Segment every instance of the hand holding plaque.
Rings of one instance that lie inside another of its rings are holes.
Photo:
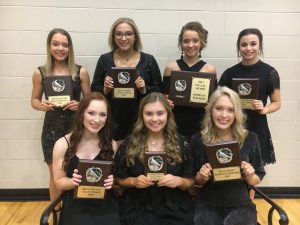
[[[228,142],[222,142],[214,144],[207,145],[206,151],[209,162],[212,168],[212,177],[215,182],[220,181],[225,181],[232,180],[241,179],[241,168],[240,149],[237,141],[232,141]]]
[[[56,106],[59,107],[71,101],[73,96],[72,77],[71,75],[63,76],[55,76],[51,75],[53,76],[45,76],[44,84],[45,90],[45,96],[46,100],[47,100]]]
[[[187,106],[192,107],[203,107],[207,104],[209,97],[212,93],[214,91],[216,78],[216,74],[210,73],[197,72],[185,71],[172,71],[171,73],[169,93],[169,97],[175,105]]]
[[[106,191],[104,187],[104,180],[108,178],[108,176],[112,174],[112,161],[85,160],[79,159],[78,166],[77,165],[78,173],[82,176],[82,180],[78,187],[77,185],[75,188],[74,194],[74,198],[93,199],[101,199],[105,198]]]
[[[112,95],[113,98],[118,99],[135,99],[137,94],[136,85],[135,86],[135,81],[138,77],[136,68],[134,67],[112,67],[112,75],[114,87]]]
[[[165,152],[157,152],[151,151],[153,152],[145,152],[144,161],[145,172],[147,177],[151,180],[153,181],[157,181],[166,174],[167,167],[166,154]]]
[[[255,78],[233,78],[232,81],[232,89],[238,93],[241,100],[241,105],[243,109],[252,109],[252,101],[256,99],[258,99],[258,91],[259,79]]]

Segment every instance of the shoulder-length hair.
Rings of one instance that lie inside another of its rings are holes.
[[[109,104],[107,100],[101,93],[95,92],[91,92],[83,97],[79,104],[79,106],[73,121],[71,132],[69,147],[66,151],[63,164],[63,168],[66,170],[72,157],[76,154],[78,145],[82,139],[84,132],[85,128],[84,123],[84,115],[88,107],[93,100],[105,102],[107,109],[107,118],[104,126],[98,133],[100,153],[100,160],[112,160],[114,152],[112,145],[112,136],[111,123],[110,125],[111,119],[111,109]]]
[[[143,98],[139,105],[138,116],[137,120],[134,126],[132,134],[128,144],[127,163],[128,166],[133,165],[135,160],[140,160],[142,163],[144,159],[144,154],[148,149],[147,145],[148,135],[148,131],[144,123],[143,118],[143,113],[145,105],[156,102],[160,102],[167,111],[167,122],[165,127],[163,131],[164,141],[163,148],[167,155],[168,163],[172,165],[178,162],[182,161],[179,143],[179,138],[175,121],[173,113],[166,98],[162,93],[156,92],[152,92]]]
[[[121,17],[114,22],[111,27],[109,36],[108,43],[111,49],[111,50],[115,50],[119,48],[115,42],[115,30],[118,25],[122,23],[126,23],[132,27],[134,34],[134,44],[133,49],[136,51],[141,51],[142,49],[142,45],[140,33],[136,24],[133,19],[125,17]]]
[[[248,133],[244,126],[245,122],[245,117],[242,110],[241,105],[240,99],[237,93],[225,86],[221,87],[219,86],[214,92],[211,96],[208,103],[202,125],[201,133],[203,142],[205,144],[211,144],[215,143],[218,136],[216,127],[212,119],[211,113],[213,108],[218,100],[222,96],[228,96],[230,100],[233,105],[235,114],[235,119],[231,127],[233,134],[234,138],[238,141],[239,145],[242,146],[246,137],[247,137]]]
[[[68,67],[70,75],[72,75],[73,78],[73,80],[76,75],[77,69],[75,61],[73,45],[71,37],[69,33],[65,30],[61,28],[53,28],[49,33],[47,39],[47,60],[45,65],[45,69],[46,75],[51,75],[53,67],[54,67],[53,57],[51,54],[51,46],[52,36],[53,38],[54,34],[59,33],[67,37],[68,43],[69,52],[67,60]]]

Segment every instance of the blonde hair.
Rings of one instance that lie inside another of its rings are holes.
[[[45,66],[45,74],[47,75],[51,75],[53,67],[53,58],[51,54],[51,41],[53,36],[57,33],[59,33],[67,37],[69,51],[67,60],[68,68],[70,75],[72,75],[73,80],[74,80],[76,76],[77,68],[75,61],[73,45],[71,37],[69,33],[65,30],[61,28],[53,28],[49,33],[47,39],[47,60]]]
[[[164,151],[166,152],[168,161],[169,164],[174,165],[178,162],[182,162],[179,143],[179,139],[173,113],[166,98],[162,93],[156,92],[152,92],[143,98],[140,103],[138,113],[138,117],[136,122],[130,139],[128,144],[127,165],[129,166],[134,164],[135,159],[139,159],[142,163],[144,159],[144,153],[148,150],[147,143],[148,136],[148,132],[143,120],[143,112],[145,105],[150,103],[159,102],[163,105],[167,112],[167,122],[165,127],[163,131],[164,139]]]
[[[111,49],[111,50],[115,50],[119,48],[115,42],[115,30],[118,25],[122,23],[126,23],[132,27],[134,33],[134,37],[135,41],[134,42],[133,49],[136,51],[141,51],[142,49],[142,44],[141,40],[140,33],[133,19],[125,17],[122,17],[118,19],[112,24],[109,36],[108,43]]]
[[[221,87],[219,86],[210,97],[208,104],[206,107],[206,112],[202,123],[202,127],[201,131],[202,139],[204,144],[211,144],[215,143],[218,136],[217,133],[216,127],[212,119],[211,113],[212,109],[218,100],[222,96],[228,96],[230,100],[233,105],[235,114],[235,120],[231,126],[234,138],[238,141],[239,145],[242,146],[246,137],[247,137],[248,133],[244,126],[245,122],[245,117],[242,110],[241,105],[240,99],[237,93],[225,86]]]

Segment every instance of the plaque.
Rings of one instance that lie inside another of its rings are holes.
[[[243,109],[252,109],[252,101],[256,99],[258,99],[258,92],[259,79],[255,78],[232,78],[232,89],[238,93],[241,100],[241,105]]]
[[[202,107],[206,106],[210,96],[215,89],[216,79],[216,74],[212,73],[208,73],[187,71],[172,71],[171,74],[169,92],[169,98],[173,101],[174,105],[186,106],[191,107]]]
[[[144,161],[145,172],[147,177],[151,180],[153,181],[157,181],[165,175],[167,171],[167,166],[166,153],[164,152],[158,152],[153,151],[149,152],[145,152]]]
[[[53,76],[45,76],[44,84],[45,90],[45,96],[46,100],[47,100],[55,105],[55,106],[60,107],[66,103],[70,102],[72,100],[73,96],[73,86],[72,77],[71,75],[63,76],[57,76],[51,75]]]
[[[212,177],[214,182],[241,179],[241,168],[240,149],[237,141],[230,141],[228,142],[220,142],[215,144],[207,145],[206,151],[209,162],[212,168]]]
[[[138,77],[136,68],[134,67],[112,67],[112,75],[114,88],[113,90],[112,97],[118,99],[135,99],[137,94],[137,90],[136,88],[135,81]]]
[[[110,161],[88,160],[86,160],[80,159],[77,166],[78,172],[82,177],[82,180],[78,187],[76,185],[74,192],[74,198],[83,199],[104,199],[106,194],[106,190],[104,187],[104,180],[108,178],[108,176],[112,174],[112,162]]]

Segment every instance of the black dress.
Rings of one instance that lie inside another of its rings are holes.
[[[266,106],[268,97],[273,93],[275,89],[280,89],[280,80],[278,72],[274,68],[267,64],[259,60],[256,64],[252,65],[243,65],[240,63],[232,67],[227,69],[222,75],[220,79],[218,84],[221,86],[226,86],[232,89],[232,78],[259,78],[259,90],[258,99],[262,101],[264,106]],[[254,132],[258,135],[261,147],[262,157],[264,164],[274,163],[276,161],[274,149],[268,124],[266,115],[260,115],[257,111],[246,109],[245,112],[247,116],[246,124],[248,129]]]
[[[153,92],[162,92],[162,80],[160,71],[157,63],[154,57],[151,55],[141,52],[140,60],[136,66],[138,75],[144,79],[146,87],[146,93],[144,96],[138,92],[137,96],[137,100],[119,100],[112,99],[111,92],[107,97],[110,103],[112,110],[112,116],[114,131],[114,140],[122,140],[129,134],[136,119],[136,117],[140,100],[147,94]],[[113,55],[113,50],[111,52],[101,55],[97,63],[93,79],[91,86],[92,91],[103,92],[104,84],[104,80],[106,76],[112,74],[112,70],[111,68],[116,66],[114,62]]]
[[[152,186],[150,187],[141,189],[133,188],[126,188],[120,203],[120,213],[122,225],[193,225],[193,214],[194,214],[192,201],[187,191],[183,191],[178,188],[172,188]],[[135,161],[134,165],[129,167],[126,165],[127,139],[124,142],[119,148],[115,157],[115,161],[116,169],[115,176],[123,179],[129,177],[137,177],[142,174],[145,174],[144,168],[144,164],[138,160]],[[183,162],[173,166],[168,164],[166,173],[178,176],[190,178],[194,176],[193,169],[193,165],[190,154],[187,149],[183,151],[183,141],[181,141],[182,157]]]
[[[74,116],[76,112],[69,110],[62,110],[62,108],[55,108],[55,111],[47,111],[45,114],[43,128],[41,138],[42,146],[44,157],[44,161],[49,164],[53,163],[52,162],[52,153],[54,145],[57,140],[62,137],[68,133]],[[75,80],[73,80],[73,100],[80,101],[81,94],[80,77],[80,72],[81,66],[77,65],[77,70]],[[37,67],[40,71],[42,78],[43,92],[44,90],[44,81],[46,76],[44,67]]]
[[[174,105],[173,111],[178,130],[179,133],[185,137],[188,142],[190,138],[194,133],[199,131],[201,126],[201,122],[204,116],[205,112],[204,106],[203,108],[199,108],[182,106],[178,106]],[[189,67],[183,59],[179,59],[176,61],[181,71],[188,71],[199,72],[204,65],[207,63],[203,61],[202,60],[198,62],[191,67]],[[164,92],[167,93],[169,89],[170,81],[170,77],[164,77],[163,83],[164,85]]]
[[[106,200],[97,200],[77,199],[73,199],[74,189],[73,190],[65,191],[65,195],[63,201],[62,209],[59,222],[59,225],[120,225],[120,220],[118,210],[118,203],[115,195],[114,194],[113,190],[109,190]],[[74,170],[77,166],[79,158],[75,155],[71,160],[67,170],[67,176],[71,178]],[[94,160],[100,160],[99,154]]]
[[[215,224],[213,225],[223,224],[223,222],[218,223],[218,215],[222,221],[229,214],[234,211],[237,217],[236,220],[241,219],[242,223],[234,223],[237,224],[256,224],[256,213],[255,206],[250,199],[248,185],[245,180],[240,180],[220,182],[213,182],[210,180],[204,185],[195,210],[195,221],[196,225],[201,224]],[[255,174],[262,180],[265,175],[265,172],[261,158],[260,147],[258,139],[256,134],[250,131],[240,151],[241,155],[241,160],[248,162],[252,165],[255,170]],[[194,134],[191,139],[191,147],[194,154],[195,167],[196,171],[199,171],[203,164],[208,162],[205,147],[201,140],[200,133]],[[203,222],[198,222],[203,220],[203,218],[208,218]]]

